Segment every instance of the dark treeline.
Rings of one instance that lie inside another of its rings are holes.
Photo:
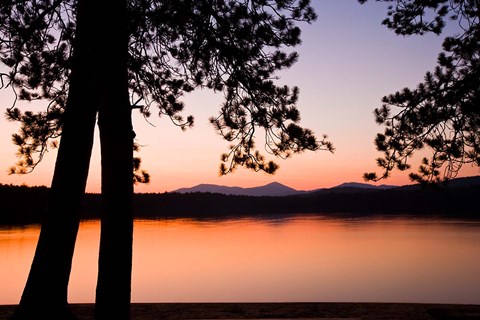
[[[23,223],[39,223],[45,210],[46,202],[50,189],[44,186],[34,187],[8,185],[0,184],[0,224]]]
[[[275,197],[238,196],[209,193],[187,193],[135,194],[134,199],[136,218],[192,218],[257,217],[291,214],[319,213],[324,214],[381,215],[405,215],[462,217],[480,218],[478,203],[480,196],[480,187],[474,187],[460,187],[436,189],[406,188],[398,188],[386,190],[376,190],[352,188],[327,189],[302,195]],[[0,185],[0,200],[2,204],[0,224],[19,224],[40,222],[44,211],[49,188],[5,185]],[[100,194],[87,194],[83,202],[82,213],[84,219],[95,219],[99,217],[100,207]]]

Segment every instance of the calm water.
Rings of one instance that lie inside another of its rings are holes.
[[[132,302],[276,302],[289,301],[320,302],[324,301],[469,303],[480,304],[480,222],[402,219],[338,220],[319,217],[305,217],[277,220],[238,220],[207,222],[188,220],[165,220],[135,221]],[[0,229],[0,304],[13,304],[18,302],[30,265],[39,231],[38,225],[24,228]],[[75,254],[70,289],[70,302],[94,302],[99,235],[99,221],[82,222]]]

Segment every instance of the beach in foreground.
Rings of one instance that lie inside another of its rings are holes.
[[[175,319],[366,319],[388,319],[392,320],[409,319],[424,319],[428,320],[435,319],[451,320],[456,319],[463,319],[467,320],[480,319],[480,305],[415,304],[386,303],[136,303],[132,305],[132,320]],[[72,304],[72,311],[82,320],[93,319],[93,304]],[[14,311],[15,306],[0,306],[0,320],[6,319]]]

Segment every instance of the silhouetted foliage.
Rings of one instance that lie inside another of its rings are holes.
[[[216,1],[161,1],[131,0],[128,5],[130,39],[128,69],[131,104],[147,117],[153,112],[170,117],[172,121],[183,129],[193,124],[194,118],[180,115],[184,108],[181,98],[183,94],[198,88],[206,88],[225,93],[225,101],[218,116],[210,118],[211,123],[225,139],[232,142],[229,152],[222,156],[221,174],[230,172],[238,165],[244,165],[248,168],[273,173],[278,166],[261,155],[255,147],[254,139],[256,127],[264,128],[267,151],[282,158],[305,150],[334,149],[325,137],[319,142],[311,131],[298,126],[300,118],[296,105],[299,89],[274,84],[275,72],[290,67],[298,58],[297,53],[280,51],[280,47],[293,47],[300,44],[300,30],[296,22],[312,22],[317,18],[308,0]],[[21,122],[21,131],[13,136],[13,141],[19,148],[19,162],[11,169],[11,173],[24,173],[33,170],[48,149],[57,147],[62,125],[62,117],[69,88],[68,84],[76,23],[77,0],[35,0],[23,1],[5,0],[0,7],[0,59],[11,71],[1,74],[1,88],[11,88],[16,96],[14,103],[7,111],[7,119]],[[22,112],[16,105],[18,100],[45,100],[46,110],[38,112]]]
[[[150,175],[147,171],[143,170],[140,169],[141,163],[141,158],[137,157],[133,157],[133,182],[134,184],[141,183],[149,183],[150,181]],[[135,143],[134,146],[134,151],[139,152],[140,148],[139,145]]]
[[[411,173],[410,178],[415,181],[426,183],[437,182],[454,178],[464,164],[480,165],[480,10],[478,1],[458,0],[378,0],[376,1],[392,3],[383,24],[400,35],[422,35],[428,33],[441,34],[447,22],[456,23],[459,31],[456,35],[444,37],[443,50],[438,57],[438,65],[433,72],[427,72],[424,81],[414,89],[407,88],[383,98],[383,106],[375,110],[376,122],[386,126],[384,133],[377,134],[375,141],[378,150],[384,152],[384,157],[377,159],[377,164],[384,170],[380,178],[374,173],[367,173],[364,177],[368,180],[377,180],[388,177],[392,170],[397,169],[402,171],[410,168],[409,159],[414,152],[425,147],[432,150],[432,157],[423,159],[418,173]],[[359,0],[361,4],[368,0]]]

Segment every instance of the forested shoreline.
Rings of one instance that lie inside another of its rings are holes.
[[[199,219],[245,217],[269,217],[283,215],[308,214],[357,215],[413,215],[421,217],[437,216],[469,218],[480,218],[477,201],[480,196],[480,188],[475,186],[439,189],[397,188],[386,190],[374,190],[355,188],[327,189],[301,195],[274,197],[237,196],[214,193],[147,193],[134,195],[134,213],[136,218],[192,218]],[[6,185],[0,185],[0,199],[2,206],[0,221],[1,225],[41,223],[47,202],[49,189],[43,186],[37,187]],[[85,194],[81,210],[83,219],[95,219],[99,217],[101,206],[100,194]]]

